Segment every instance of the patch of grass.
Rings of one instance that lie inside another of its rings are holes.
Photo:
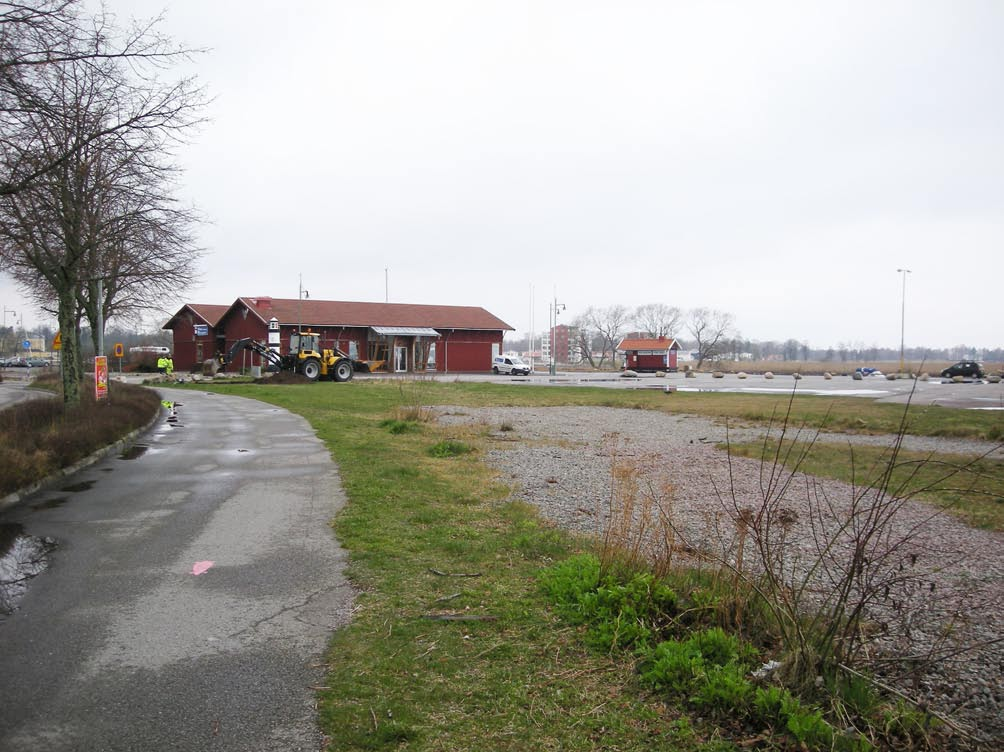
[[[944,508],[973,526],[1004,532],[1004,461],[987,458],[979,459],[958,455],[900,450],[892,473],[889,488],[894,495],[915,498]],[[823,443],[814,443],[799,469],[809,474],[867,486],[878,482],[890,457],[889,448]],[[758,459],[765,455],[764,442],[730,444],[731,454]],[[805,444],[795,444],[793,452],[787,451],[790,442],[786,442],[779,456],[788,458],[793,463],[801,454]],[[776,442],[766,446],[766,458],[775,457]]]
[[[159,396],[152,390],[117,382],[109,384],[109,400],[95,403],[93,385],[81,389],[81,405],[68,409],[63,405],[57,376],[47,376],[36,381],[36,385],[56,395],[24,401],[0,411],[0,495],[5,495],[26,487],[63,468],[70,466],[148,423],[161,409]]]

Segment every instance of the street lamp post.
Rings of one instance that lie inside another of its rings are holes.
[[[901,342],[899,372],[904,373],[905,351],[905,297],[906,275],[912,271],[905,268],[900,268],[896,271],[902,275],[902,295],[901,318]]]
[[[549,305],[550,341],[549,373],[552,376],[556,375],[555,340],[555,331],[557,323],[557,317],[560,312],[566,309],[565,304],[558,302],[556,298]]]
[[[6,329],[6,317],[8,313],[13,314],[15,321],[15,325],[17,322],[17,313],[12,309],[8,309],[5,305],[3,308],[3,325]],[[3,351],[6,347],[6,341],[4,340],[0,345],[0,354],[3,354]]]

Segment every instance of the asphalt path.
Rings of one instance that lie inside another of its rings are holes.
[[[31,382],[24,378],[14,379],[5,374],[4,379],[0,384],[0,409],[17,403],[25,400],[40,397],[50,397],[54,395],[50,392],[28,388]]]
[[[314,704],[315,689],[323,677],[323,652],[332,631],[348,621],[353,593],[342,575],[345,557],[328,524],[344,501],[335,465],[305,419],[261,402],[220,395],[163,390],[164,398],[178,400],[130,452],[101,461],[52,490],[41,492],[2,514],[8,528],[19,523],[26,534],[56,539],[47,571],[32,579],[17,611],[0,619],[0,750],[317,750],[322,746]]]

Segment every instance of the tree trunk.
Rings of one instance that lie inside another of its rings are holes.
[[[81,384],[83,380],[83,371],[76,317],[76,300],[72,289],[60,291],[58,295],[58,308],[57,315],[61,339],[62,381],[64,406],[72,407],[80,404],[81,394]]]

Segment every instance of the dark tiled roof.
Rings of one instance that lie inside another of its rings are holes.
[[[190,308],[210,325],[215,326],[225,313],[229,310],[230,306],[226,305],[206,304],[189,304],[188,307]]]
[[[300,323],[305,326],[324,327],[338,326],[351,327],[383,326],[388,327],[429,327],[437,329],[512,330],[513,328],[481,307],[353,302],[313,300],[282,299],[265,297],[242,297],[237,301],[244,304],[265,322],[274,316],[283,325]]]
[[[190,303],[185,305],[161,328],[166,329],[172,329],[174,320],[188,310],[192,312],[210,326],[215,327],[224,314],[230,309],[231,305],[203,304],[198,304]]]

